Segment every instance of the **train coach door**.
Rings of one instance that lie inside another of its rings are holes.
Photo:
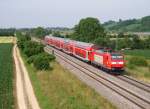
[[[104,58],[104,64],[107,68],[109,62],[107,61],[109,60],[107,55],[105,55]]]
[[[90,62],[92,59],[92,52],[90,51],[88,51],[87,55]]]

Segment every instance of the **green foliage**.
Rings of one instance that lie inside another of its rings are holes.
[[[6,44],[0,44],[0,109],[15,109],[14,105],[14,101],[13,92],[14,92],[13,87],[13,63],[12,52],[13,44],[8,43]]]
[[[150,50],[126,50],[124,51],[125,55],[137,56],[141,56],[147,58],[145,59],[150,59]]]
[[[83,83],[73,75],[69,71],[65,69],[60,65],[56,62],[53,62],[52,64],[54,68],[53,70],[49,71],[36,71],[34,67],[29,65],[30,64],[26,64],[27,69],[29,73],[36,96],[42,109],[117,109],[111,103],[98,94],[92,89]],[[23,59],[26,60],[26,59],[27,58]]]
[[[144,48],[150,49],[150,35],[144,42]]]
[[[10,29],[0,29],[0,36],[14,36],[16,29],[12,28],[8,28]]]
[[[141,57],[131,57],[129,61],[129,64],[139,66],[148,66],[148,63],[145,58]]]
[[[32,42],[30,37],[25,35],[19,34],[18,39],[18,40],[17,44],[19,48],[21,48],[22,51],[29,57],[33,55],[35,55],[44,51],[43,48],[44,46],[35,42]]]
[[[35,56],[34,54],[32,57],[31,55],[28,59],[27,57],[27,63],[30,64],[34,62]]]
[[[55,56],[44,52],[41,53],[36,55],[34,55],[29,57],[27,61],[29,64],[33,63],[36,58],[41,57],[51,62],[51,61],[55,60]]]
[[[142,27],[144,27],[140,29],[147,31],[150,31],[150,16],[145,16],[147,17],[143,17],[141,21]]]
[[[37,54],[40,53],[44,52],[43,48],[44,46],[40,44],[39,44],[36,42],[28,41],[24,43],[24,48],[23,52],[29,57]]]
[[[41,27],[37,27],[37,28],[30,30],[33,31],[29,34],[31,34],[31,36],[37,37],[42,39],[47,35],[51,33],[51,31],[43,28]]]
[[[65,37],[61,35],[59,31],[54,31],[53,34],[53,36],[59,37],[63,37],[61,38]]]
[[[108,37],[100,37],[96,38],[93,42],[94,43],[97,45],[104,46],[105,47],[109,47],[110,45],[110,41]]]
[[[49,61],[51,61],[55,60],[55,56],[54,55],[43,52],[43,53],[38,54],[38,56],[42,57]]]
[[[144,48],[144,44],[142,40],[137,36],[135,35],[133,38],[132,47],[130,48],[136,49],[140,49]]]
[[[31,38],[28,34],[24,34],[24,35],[20,32],[16,32],[17,39],[18,39],[17,43],[18,47],[22,49],[22,51],[25,47],[24,46],[25,43],[31,40]]]
[[[76,25],[74,29],[75,31],[73,35],[72,36],[73,39],[86,42],[92,42],[96,40],[96,39],[100,37],[104,37],[105,36],[104,29],[100,23],[98,19],[94,18],[84,18],[86,19],[81,19],[78,25]]]
[[[18,41],[17,43],[19,47],[26,56],[28,57],[27,62],[27,63],[31,64],[32,62],[34,66],[37,70],[45,70],[50,69],[50,64],[48,63],[56,58],[52,55],[50,55],[44,52],[44,47],[43,45],[36,42],[31,41],[31,39],[28,34],[24,35],[21,33],[17,33]]]
[[[135,65],[129,63],[128,65],[127,63],[127,68],[131,69],[135,69]]]
[[[17,41],[17,44],[19,48],[24,49],[24,45],[23,41]]]
[[[18,31],[19,32],[16,32],[17,39],[20,41],[27,41],[31,40],[31,38],[29,34],[27,33],[22,33]]]
[[[121,32],[125,32],[129,31],[136,32],[149,32],[150,30],[150,16],[145,16],[147,17],[144,17],[140,19],[131,19],[122,21],[122,20],[117,22],[113,21],[109,21],[104,23],[103,25],[107,30]]]
[[[50,68],[49,61],[50,60],[46,60],[48,59],[41,57],[43,56],[38,55],[40,56],[36,56],[33,62],[34,67],[38,70],[48,70]]]

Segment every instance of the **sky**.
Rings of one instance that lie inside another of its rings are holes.
[[[39,26],[46,27],[72,27],[77,24],[80,20],[80,19],[88,17],[94,17],[99,19],[101,23],[105,22],[109,20],[114,20],[116,21],[121,18],[121,19],[125,20],[126,19],[139,18],[150,15],[150,0],[0,0],[0,28],[6,28],[13,27],[17,28],[30,27],[35,27]]]

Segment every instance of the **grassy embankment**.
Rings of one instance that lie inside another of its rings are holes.
[[[130,75],[138,79],[148,82],[150,82],[150,50],[128,50],[126,51],[125,52],[126,56],[125,57],[127,61],[127,71],[129,72],[128,75]],[[148,66],[145,67],[133,65],[132,66],[129,64],[129,60],[132,59],[130,58],[134,56],[138,57],[142,57],[145,58],[148,63]]]
[[[31,65],[27,64],[26,59],[26,58],[23,54],[22,56],[23,58],[26,66],[28,70],[34,89],[36,95],[40,105],[42,109],[115,109],[116,107],[114,106],[101,96],[97,94],[94,90],[90,88],[79,80],[78,80],[76,76],[72,75],[69,71],[60,66],[57,62],[52,62],[51,65],[53,66],[53,70],[49,71],[38,71]]]
[[[14,78],[13,71],[13,63],[12,52],[13,44],[11,43],[5,43],[8,42],[12,42],[5,40],[8,38],[0,38],[0,109],[15,109],[14,100],[13,91],[14,93],[13,88],[13,76]]]

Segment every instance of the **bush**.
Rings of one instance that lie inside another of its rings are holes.
[[[37,56],[33,62],[34,67],[38,70],[48,70],[50,68],[49,61],[47,59],[40,56]]]
[[[44,52],[42,53],[40,53],[39,56],[40,56],[50,61],[51,61],[55,60],[55,56]]]
[[[32,56],[27,59],[27,63],[29,64],[33,63],[36,56],[34,56],[36,55]]]
[[[130,57],[129,64],[139,66],[148,66],[148,63],[145,58],[141,57],[132,57],[131,59]]]
[[[24,53],[29,57],[37,54],[40,53],[44,52],[43,48],[44,46],[35,42],[28,41],[28,43],[27,41],[24,45]]]
[[[19,47],[22,51],[24,48],[24,43],[21,41],[17,41],[18,48]]]
[[[55,56],[52,55],[44,52],[36,55],[34,55],[28,58],[27,62],[30,64],[33,63],[36,58],[41,58],[41,57],[45,59],[46,60],[51,61],[55,60]]]

